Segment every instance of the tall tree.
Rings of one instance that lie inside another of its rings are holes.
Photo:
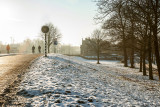
[[[139,15],[139,21],[140,19],[143,23],[143,20],[146,20],[148,25],[148,28],[150,28],[149,30],[151,31],[153,35],[152,36],[154,44],[155,55],[156,57],[157,66],[158,70],[159,78],[160,80],[160,59],[159,52],[158,33],[160,33],[160,1],[158,0],[128,0],[130,1],[135,5],[139,13],[140,12],[142,13],[146,16],[144,17],[141,15]]]
[[[106,41],[106,39],[107,35],[105,33],[98,29],[94,30],[92,34],[90,39],[87,39],[90,41],[86,44],[91,48],[92,48],[92,50],[96,52],[97,56],[97,64],[100,64],[99,59],[100,61],[100,53],[104,47],[108,47],[106,45],[110,44]]]
[[[125,17],[126,15],[125,16],[126,12],[126,9],[124,7],[125,3],[124,2],[120,0],[114,1],[107,0],[105,1],[101,1],[97,4],[99,9],[99,13],[103,15],[101,16],[97,16],[100,17],[96,19],[102,20],[105,17],[110,17],[109,19],[105,20],[105,22],[103,26],[103,30],[104,29],[108,30],[113,31],[113,29],[117,31],[118,33],[116,34],[118,37],[122,42],[123,51],[124,59],[124,66],[127,67],[128,65],[128,61],[127,63],[128,58],[127,51],[127,30],[126,32],[127,21]],[[109,6],[109,8],[106,6],[110,5],[112,6]]]
[[[127,26],[126,30],[128,31],[128,34],[127,34],[130,41],[130,47],[129,47],[131,51],[130,54],[130,58],[131,68],[132,68],[136,67],[134,65],[134,56],[136,44],[135,36],[136,22],[136,18],[134,14],[135,14],[135,10],[133,6],[131,5],[133,4],[128,1],[127,1],[123,4],[125,4],[124,7],[126,11],[126,14],[124,14],[127,21]]]
[[[152,59],[153,53],[155,54],[157,67],[159,76],[159,80],[160,78],[160,65],[159,46],[158,35],[160,32],[160,1],[158,0],[105,0],[101,1],[98,1],[97,5],[98,7],[98,13],[95,19],[103,23],[104,23],[103,28],[110,31],[112,36],[114,35],[114,39],[116,34],[116,36],[117,40],[122,42],[123,44],[124,62],[124,66],[128,66],[127,63],[127,58],[128,50],[131,50],[130,55],[131,68],[135,67],[134,66],[134,57],[135,49],[138,49],[138,51],[140,55],[140,71],[143,71],[143,75],[146,75],[146,57],[148,57],[149,67],[149,79],[153,79],[152,66]],[[125,45],[130,45],[129,47]],[[154,46],[153,48],[153,44],[154,42]],[[151,51],[154,50],[154,52]]]

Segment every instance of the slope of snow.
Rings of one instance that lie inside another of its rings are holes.
[[[19,91],[16,95],[26,98],[26,106],[50,107],[59,106],[63,107],[70,106],[89,106],[87,107],[94,106],[98,107],[105,106],[122,106],[126,107],[130,106],[143,107],[149,107],[160,106],[160,82],[156,80],[151,82],[147,77],[143,77],[141,73],[139,73],[137,69],[124,68],[120,62],[116,61],[101,61],[102,64],[98,65],[94,64],[95,62],[91,60],[87,60],[77,57],[71,57],[62,55],[58,55],[50,54],[48,58],[41,57],[33,64],[29,70],[29,72],[25,74],[25,78],[24,79],[19,87]]]

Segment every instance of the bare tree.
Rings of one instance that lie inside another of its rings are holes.
[[[128,57],[127,52],[127,48],[126,44],[127,46],[126,40],[127,42],[127,37],[128,35],[126,33],[127,21],[125,17],[126,12],[126,8],[124,8],[125,2],[126,1],[118,0],[106,0],[104,1],[100,1],[97,3],[98,9],[98,14],[96,18],[97,20],[101,20],[101,21],[105,22],[103,27],[104,29],[113,31],[114,30],[112,29],[117,30],[117,31],[119,35],[117,35],[119,39],[121,39],[123,44],[122,47],[123,47],[124,61],[124,66],[127,67],[128,65],[127,61]],[[109,18],[106,18],[107,17]]]
[[[49,27],[49,32],[47,34],[47,41],[48,53],[50,53],[50,47],[54,42],[54,40],[60,41],[61,36],[62,36],[60,32],[57,27],[55,27],[52,23],[49,23],[45,25]],[[41,36],[44,40],[44,34],[41,34]],[[55,49],[55,48],[54,47],[54,49]]]
[[[142,24],[143,23],[145,22],[147,26],[146,33],[148,37],[146,38],[150,39],[148,41],[148,48],[151,48],[147,50],[149,51],[148,52],[149,57],[151,57],[151,53],[149,52],[153,52],[150,49],[153,48],[151,47],[152,43],[151,43],[153,39],[154,47],[154,49],[155,53],[154,51],[156,58],[157,65],[159,77],[160,80],[160,61],[158,39],[158,33],[160,33],[160,4],[159,0],[129,0],[136,8],[138,12],[144,14],[142,15],[137,15],[138,20],[140,20]],[[152,63],[152,62],[151,58],[147,59],[149,60],[149,78],[152,79],[153,79],[152,76],[152,68],[151,70],[152,66],[151,67]]]
[[[97,64],[100,64],[99,59],[100,61],[100,53],[104,47],[108,47],[106,45],[109,43],[106,41],[105,40],[107,36],[105,33],[98,29],[96,29],[96,31],[95,29],[91,35],[91,38],[87,40],[89,40],[88,44],[87,42],[88,47],[90,47],[94,52],[95,50],[95,52],[97,56]]]
[[[149,79],[153,79],[152,68],[152,57],[155,53],[159,77],[160,80],[160,65],[159,46],[158,35],[160,32],[160,1],[158,0],[101,0],[103,1],[98,1],[97,5],[98,7],[98,13],[96,18],[95,19],[103,23],[103,28],[110,31],[110,34],[119,41],[123,43],[124,62],[124,66],[129,66],[127,65],[128,47],[130,51],[131,49],[130,60],[132,69],[134,66],[134,57],[135,49],[137,49],[140,54],[140,71],[144,70],[143,71],[143,75],[147,75],[146,68],[146,57],[148,57],[149,67]],[[136,43],[138,47],[135,46]],[[129,47],[125,45],[130,45]]]

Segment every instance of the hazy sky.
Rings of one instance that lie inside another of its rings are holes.
[[[29,38],[31,39],[38,38],[38,36],[41,31],[41,26],[49,22],[51,22],[56,26],[58,27],[63,36],[61,41],[66,44],[79,45],[81,44],[81,39],[85,37],[90,35],[91,33],[96,27],[93,17],[95,16],[97,7],[96,7],[95,3],[90,0],[0,0],[0,41],[1,41],[5,44],[7,44],[11,42],[11,37],[13,37],[16,43],[17,42],[22,42],[24,39]]]

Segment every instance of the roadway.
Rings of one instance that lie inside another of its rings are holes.
[[[3,95],[7,93],[5,93],[6,90],[5,89],[16,81],[19,77],[20,76],[24,73],[27,68],[34,60],[40,56],[42,56],[42,54],[18,54],[20,55],[14,54],[0,54],[0,103],[3,98]]]

